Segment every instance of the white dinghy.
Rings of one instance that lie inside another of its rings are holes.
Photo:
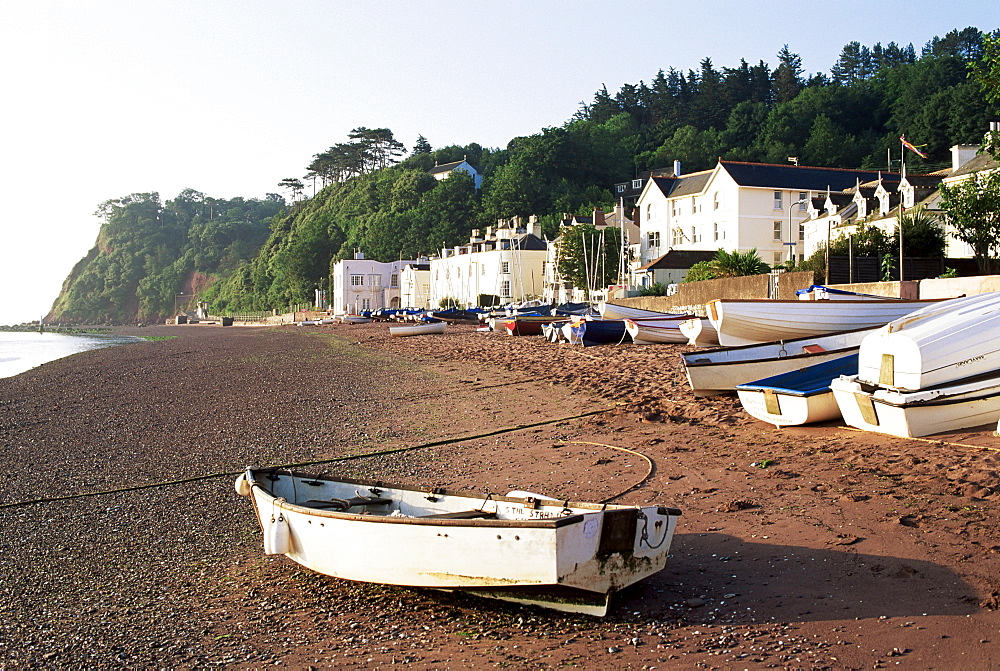
[[[602,319],[610,320],[613,319],[640,319],[682,317],[690,318],[694,315],[688,314],[683,315],[672,313],[667,313],[624,306],[608,303],[602,303],[598,307]]]
[[[645,344],[668,343],[680,344],[688,342],[688,336],[681,332],[680,325],[690,317],[686,315],[680,316],[652,318],[633,318],[625,319],[625,327],[635,344]]]
[[[861,343],[858,376],[861,381],[883,387],[911,391],[945,384],[1000,369],[1000,291],[985,294],[946,300],[891,322],[867,337]]]
[[[688,344],[703,347],[713,347],[719,345],[718,333],[708,318],[694,318],[682,322],[679,327],[682,333],[688,338]]]
[[[350,580],[459,591],[567,611],[604,616],[612,593],[664,569],[680,511],[659,505],[631,506],[560,501],[521,492],[516,496],[467,493],[317,476],[274,469],[249,469],[236,480],[236,492],[250,497],[264,533],[265,554],[282,554],[317,573]]]
[[[848,425],[864,430],[904,437],[918,437],[995,423],[1000,412],[1000,370],[991,374],[969,378],[941,386],[908,392],[878,387],[864,383],[855,375],[841,377],[832,381],[830,386],[845,421]]]
[[[389,332],[391,336],[399,337],[432,334],[441,334],[445,332],[446,328],[446,322],[433,322],[389,327]]]
[[[717,330],[720,344],[728,347],[809,337],[862,328],[875,328],[939,301],[913,301],[896,299],[874,300],[825,300],[715,299],[706,304],[709,319]]]
[[[711,396],[735,390],[737,385],[801,369],[857,352],[862,340],[874,330],[861,329],[821,336],[737,347],[700,350],[681,354],[690,386],[696,397]]]
[[[773,424],[778,428],[828,421],[839,418],[841,414],[830,387],[831,381],[841,375],[854,374],[857,370],[858,354],[854,353],[802,369],[739,385],[736,388],[741,404],[750,415],[764,422]]]

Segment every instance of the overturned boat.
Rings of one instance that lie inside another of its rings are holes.
[[[559,610],[605,616],[612,593],[664,569],[680,511],[660,505],[633,506],[561,501],[519,491],[506,497],[327,477],[275,469],[249,469],[236,480],[236,491],[251,498],[263,531],[265,554],[281,554],[318,573],[349,580],[458,591]]]
[[[750,415],[764,422],[774,424],[777,428],[829,421],[842,416],[830,386],[833,379],[845,375],[857,374],[859,354],[855,353],[793,371],[735,386],[741,404]]]

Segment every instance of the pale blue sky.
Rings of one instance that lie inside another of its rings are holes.
[[[354,126],[389,127],[409,149],[421,133],[434,147],[475,142],[488,147],[504,147],[511,138],[562,124],[605,83],[613,95],[623,83],[649,82],[660,68],[694,69],[708,55],[718,68],[763,60],[773,67],[782,44],[801,55],[806,73],[828,72],[846,42],[913,44],[918,51],[929,38],[971,25],[987,31],[1000,26],[996,0],[916,1],[896,3],[798,1],[602,2],[587,0],[467,1],[225,0],[0,0],[0,88],[4,99],[0,138],[5,243],[0,248],[0,324],[29,320],[47,312],[73,265],[92,247],[100,224],[92,214],[100,202],[134,192],[158,191],[165,201],[188,186],[218,197],[264,197],[283,177],[301,177],[313,155],[342,140]]]

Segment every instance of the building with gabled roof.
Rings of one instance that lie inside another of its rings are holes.
[[[463,157],[463,160],[438,165],[437,162],[434,167],[426,172],[439,181],[449,178],[453,172],[464,172],[473,178],[475,189],[480,189],[482,181],[482,175],[470,164]]]
[[[808,217],[808,206],[817,192],[838,191],[878,179],[878,171],[848,170],[808,166],[737,162],[720,159],[713,169],[685,175],[676,167],[673,175],[649,178],[637,202],[638,222],[641,233],[641,241],[633,266],[635,284],[649,281],[649,274],[636,271],[671,251],[716,251],[720,249],[745,252],[755,248],[762,261],[772,265],[803,257],[801,223]]]

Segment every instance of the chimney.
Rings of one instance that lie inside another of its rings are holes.
[[[597,228],[602,228],[606,225],[605,222],[605,215],[603,209],[595,207],[593,213],[593,225]]]
[[[955,145],[950,148],[952,157],[952,171],[958,170],[962,166],[977,155],[978,147],[975,145]]]
[[[680,177],[681,175],[681,161],[679,160],[675,160],[674,163],[674,176],[676,177]]]
[[[364,260],[364,254],[359,249],[355,251],[354,258],[356,260]]]

